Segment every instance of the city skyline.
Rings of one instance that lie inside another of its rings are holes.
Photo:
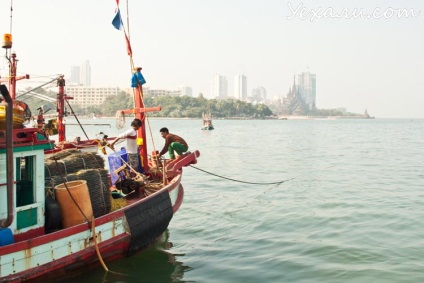
[[[424,117],[421,107],[424,103],[424,86],[421,82],[421,77],[424,72],[424,36],[421,31],[424,27],[423,1],[383,2],[375,0],[358,2],[310,1],[295,2],[271,0],[264,2],[252,0],[216,1],[183,0],[178,2],[167,0],[130,1],[131,39],[135,65],[141,66],[149,88],[171,89],[182,84],[192,87],[193,96],[210,93],[210,80],[214,73],[225,74],[230,78],[237,74],[246,74],[248,78],[248,93],[260,86],[265,87],[268,98],[284,95],[292,84],[293,76],[309,69],[319,75],[317,108],[334,108],[343,106],[352,112],[360,113],[367,109],[375,117],[402,117],[409,118]],[[92,72],[92,85],[125,87],[130,85],[131,70],[122,31],[117,31],[111,24],[116,8],[116,1],[106,1],[101,5],[80,0],[61,1],[60,12],[56,10],[57,3],[51,0],[39,1],[22,0],[13,2],[13,48],[19,60],[19,75],[26,73],[31,75],[31,81],[22,80],[18,84],[18,89],[24,89],[44,77],[67,73],[70,66],[89,58]],[[10,1],[2,1],[0,5],[2,33],[10,33]],[[364,13],[359,17],[336,17],[337,12],[362,8]],[[4,58],[0,65],[1,77],[7,76],[8,64]],[[408,17],[398,17],[396,12],[403,9],[415,12]],[[327,14],[313,14],[319,7],[323,11],[334,11]],[[382,12],[377,15],[372,13],[378,9]],[[217,14],[221,20],[216,22]]]

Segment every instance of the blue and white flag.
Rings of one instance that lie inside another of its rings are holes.
[[[123,26],[122,19],[121,17],[119,8],[118,8],[115,16],[112,21],[112,25],[118,30],[122,30]]]

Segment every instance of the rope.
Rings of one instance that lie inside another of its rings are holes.
[[[248,184],[265,185],[272,185],[274,184],[279,185],[285,182],[295,179],[295,177],[288,179],[276,182],[250,182],[239,180],[234,179],[230,178],[215,174],[199,168],[192,165],[190,165],[190,167],[206,173],[220,178],[225,179],[232,181],[237,182]]]
[[[92,237],[94,241],[96,253],[101,264],[105,271],[109,271],[109,270],[105,264],[101,255],[98,247],[97,238],[95,230],[95,222],[94,215],[91,220],[91,223]]]
[[[64,99],[66,102],[68,106],[71,110],[72,113],[80,126],[83,132],[87,139],[88,141],[89,139],[89,138],[83,127],[80,122],[78,118],[70,104],[68,100],[66,99]]]
[[[106,202],[105,198],[104,193],[106,190],[106,186],[103,182],[102,177],[100,173],[100,169],[96,169],[99,180],[100,188],[100,202],[102,202],[104,211],[102,212],[107,213],[106,208]]]

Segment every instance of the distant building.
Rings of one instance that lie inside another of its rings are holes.
[[[226,77],[218,74],[215,74],[212,79],[211,86],[211,97],[209,98],[216,99],[224,99],[228,98],[228,82]]]
[[[81,65],[80,70],[80,75],[79,84],[83,86],[87,86],[87,87],[91,86],[91,67],[88,60],[87,60]]]
[[[70,77],[71,78],[67,79],[67,84],[70,85],[79,85],[80,83],[80,67],[78,66],[72,66],[71,68],[71,72]]]
[[[235,76],[234,87],[234,97],[239,100],[244,101],[248,100],[247,99],[247,78],[245,75],[241,74]]]
[[[281,114],[290,115],[305,115],[307,112],[307,108],[306,104],[301,95],[297,86],[296,85],[295,77],[294,76],[293,85],[289,90],[286,97],[283,98],[282,109]]]
[[[143,91],[144,95],[153,96],[151,97],[162,96],[182,96],[183,94],[182,90],[180,89],[174,90],[156,89],[151,89],[147,87],[142,89],[144,90]]]
[[[298,89],[299,93],[306,105],[307,109],[308,110],[312,110],[316,109],[316,75],[308,72],[304,72],[298,75]]]
[[[187,86],[182,85],[184,86],[180,86],[177,88],[180,92],[181,90],[181,96],[187,96],[191,97],[193,96],[192,93],[192,88]]]
[[[252,94],[250,98],[250,101],[255,101],[259,102],[267,100],[266,99],[266,89],[264,87],[260,86],[260,87],[255,88],[252,90]]]
[[[68,101],[73,105],[77,105],[83,108],[91,106],[98,106],[102,104],[105,100],[107,96],[116,95],[120,94],[120,89],[117,87],[96,87],[74,86],[66,86],[66,95],[74,97],[73,99]]]
[[[308,72],[303,73],[298,75],[298,83],[296,84],[295,76],[292,87],[289,90],[286,97],[283,97],[281,108],[281,114],[288,115],[306,115],[312,111],[316,109],[316,75]]]
[[[69,79],[67,79],[67,84],[69,85],[84,86],[91,86],[91,67],[88,59],[81,64],[81,66],[71,66],[71,71]]]

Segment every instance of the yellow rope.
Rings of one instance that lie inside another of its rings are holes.
[[[109,271],[109,270],[105,264],[99,250],[97,241],[96,237],[95,228],[95,222],[94,215],[91,220],[92,234],[93,239],[94,241],[96,253],[101,264],[105,271]]]

